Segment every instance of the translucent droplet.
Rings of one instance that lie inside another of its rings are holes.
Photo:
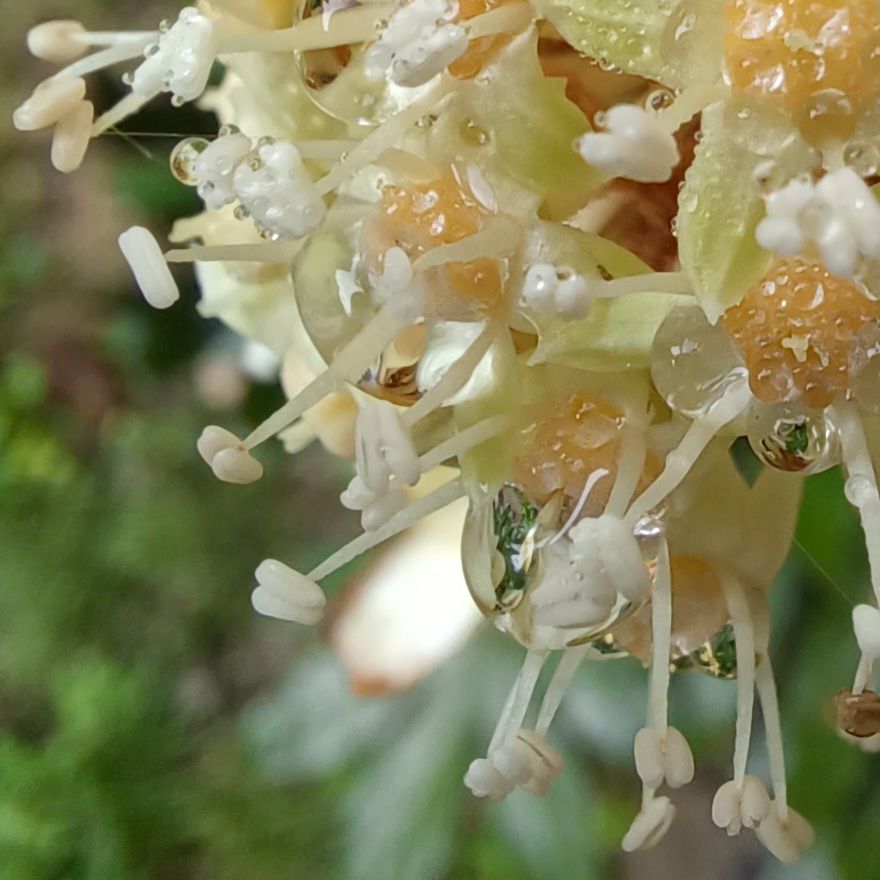
[[[846,147],[844,151],[844,158],[845,164],[852,168],[862,177],[870,177],[876,175],[880,167],[880,148],[876,143],[867,140],[853,139]]]
[[[488,131],[480,126],[472,118],[466,118],[460,125],[460,133],[463,140],[468,144],[472,146],[484,146],[490,142],[490,136]]]
[[[668,314],[655,335],[652,352],[652,376],[657,390],[676,411],[693,416],[703,415],[733,384],[746,380],[746,371],[739,353],[730,337],[720,324],[711,325],[699,307],[676,307]]]
[[[521,602],[538,561],[539,551],[536,547],[539,524],[538,520],[539,508],[531,502],[522,490],[513,484],[507,484],[500,489],[493,503],[493,531],[496,541],[496,549],[504,563],[504,569],[501,579],[495,589],[497,604],[501,609],[513,609]]]
[[[861,508],[870,501],[874,494],[874,489],[871,480],[866,476],[857,474],[849,477],[845,483],[844,490],[846,499],[854,506]]]
[[[798,403],[764,404],[754,400],[749,412],[748,423],[748,439],[753,450],[760,460],[777,470],[805,474],[821,472],[834,466],[841,460],[838,434],[833,425],[821,412],[810,409]]]
[[[671,106],[675,100],[675,95],[670,89],[663,88],[652,91],[647,97],[645,103],[648,108],[655,111],[661,111]]]
[[[860,406],[872,413],[880,413],[880,325],[876,322],[870,322],[861,329],[853,341],[849,359],[849,387]]]
[[[200,154],[210,145],[206,139],[199,137],[190,137],[178,143],[173,150],[169,158],[171,172],[177,180],[189,186],[195,186],[198,182],[194,170],[195,163]]]

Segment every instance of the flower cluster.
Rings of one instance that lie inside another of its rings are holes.
[[[270,559],[257,568],[253,605],[263,614],[315,625],[326,606],[318,582],[354,558],[461,498],[468,498],[461,557],[468,587],[482,614],[525,647],[525,658],[484,756],[473,760],[464,781],[476,796],[500,799],[517,787],[542,796],[564,768],[547,735],[567,688],[581,661],[631,655],[651,667],[647,724],[634,735],[634,765],[643,787],[642,805],[622,843],[628,851],[656,845],[675,818],[674,791],[692,781],[695,761],[684,735],[670,723],[667,695],[671,671],[690,668],[737,681],[737,723],[731,777],[716,793],[711,816],[731,836],[749,828],[779,860],[794,863],[813,838],[810,826],[787,802],[783,742],[771,660],[767,593],[792,541],[803,476],[840,465],[847,471],[846,496],[860,514],[870,558],[875,603],[880,601],[880,499],[867,423],[880,411],[880,209],[873,188],[880,178],[880,12],[875,0],[430,0],[306,4],[296,18],[277,3],[205,0],[152,32],[92,32],[69,20],[38,25],[27,37],[33,55],[65,66],[41,83],[14,114],[20,130],[53,129],[52,160],[65,173],[79,166],[90,142],[165,91],[174,104],[198,100],[219,117],[217,138],[184,140],[171,157],[172,173],[202,196],[205,213],[179,222],[170,237],[183,246],[165,252],[143,227],[123,232],[119,244],[148,303],[164,309],[180,298],[168,263],[195,262],[203,309],[298,366],[287,403],[244,438],[210,425],[197,442],[201,454],[220,480],[247,484],[264,473],[254,451],[272,437],[317,436],[355,462],[342,504],[361,513],[363,533],[306,574]],[[854,613],[854,636],[862,655],[852,688],[837,695],[840,729],[868,745],[880,739],[871,671],[880,654],[880,610],[864,603]],[[138,59],[127,96],[96,118],[85,94],[88,73]],[[755,700],[763,713],[770,785],[747,771]],[[765,469],[751,485],[740,476],[729,450],[745,437]],[[532,724],[525,724],[545,668],[558,655]],[[451,463],[457,473],[439,486],[430,474]],[[223,67],[219,87],[207,87],[215,61]]]

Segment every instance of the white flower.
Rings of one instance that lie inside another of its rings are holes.
[[[619,104],[612,107],[605,113],[604,131],[587,133],[580,138],[576,146],[582,157],[590,164],[616,177],[624,177],[643,182],[666,182],[680,159],[676,140],[658,118],[641,107],[630,104]]]
[[[725,783],[718,789],[712,804],[712,819],[716,826],[726,829],[730,836],[738,834],[743,826],[754,829],[767,817],[770,809],[770,799],[764,784],[759,778],[749,774],[744,776],[741,783],[732,780]]]
[[[621,846],[624,851],[631,852],[650,849],[661,841],[667,832],[675,816],[676,809],[669,797],[653,798],[637,815],[623,839]]]
[[[220,136],[210,143],[198,156],[193,163],[192,174],[196,182],[197,191],[209,210],[216,210],[235,201],[237,196],[233,183],[236,168],[245,158],[252,148],[251,140],[240,132],[235,131]]]
[[[252,592],[252,604],[258,612],[265,615],[306,625],[314,625],[323,618],[326,604],[326,598],[321,588],[307,577],[276,560],[269,559],[262,562],[254,574],[259,586]]]
[[[782,255],[793,255],[802,251],[810,241],[815,243],[828,270],[836,275],[851,276],[856,269],[860,255],[871,258],[880,258],[880,205],[867,185],[852,168],[844,167],[827,174],[816,184],[807,179],[797,179],[765,197],[766,217],[757,225],[756,238],[761,246]]]
[[[171,92],[176,104],[195,100],[201,96],[207,85],[216,54],[214,26],[210,19],[200,13],[193,7],[185,7],[179,14],[177,21],[166,31],[159,36],[158,42],[146,50],[146,58],[130,77],[132,91],[143,98],[151,98],[162,92]]]
[[[326,207],[303,163],[298,150],[292,143],[283,141],[260,144],[252,157],[236,166],[232,185],[236,196],[258,226],[272,237],[284,239],[299,238],[318,227],[326,215]]]
[[[134,226],[119,235],[118,243],[121,251],[128,264],[145,299],[153,307],[159,309],[168,308],[179,299],[179,291],[162,252],[154,236],[146,228]]]
[[[468,44],[467,34],[461,26],[451,23],[458,13],[458,4],[440,0],[413,0],[394,12],[380,37],[368,49],[365,55],[365,72],[370,79],[386,78],[397,85],[412,87],[423,85],[440,73],[467,50]]]
[[[634,754],[637,773],[642,781],[648,788],[655,789],[665,782],[670,788],[677,789],[691,782],[694,775],[694,760],[692,752],[684,736],[676,728],[669,726],[663,736],[656,730],[648,727],[640,729],[635,736],[634,745]]]

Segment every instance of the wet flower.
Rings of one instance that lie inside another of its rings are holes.
[[[67,173],[83,162],[88,143],[166,92],[174,105],[198,99],[218,114],[216,138],[186,138],[170,156],[171,174],[197,190],[206,210],[175,223],[168,251],[143,227],[123,232],[119,245],[147,302],[164,309],[180,298],[169,264],[194,263],[201,290],[200,310],[282,358],[286,403],[243,438],[212,425],[197,440],[198,451],[221,481],[246,484],[262,476],[259,447],[276,437],[293,453],[315,438],[354,463],[342,504],[360,513],[363,532],[306,573],[272,559],[257,567],[253,604],[259,612],[305,625],[321,621],[326,604],[320,582],[361,554],[406,531],[417,551],[393,550],[385,584],[372,574],[330,633],[357,689],[406,688],[456,648],[474,628],[476,611],[414,591],[438,637],[418,631],[424,654],[411,670],[396,647],[357,662],[366,631],[384,632],[402,598],[402,565],[417,573],[431,540],[427,516],[463,518],[460,562],[478,613],[524,647],[524,659],[488,743],[464,774],[472,793],[497,801],[518,787],[542,796],[563,769],[551,725],[582,662],[631,655],[651,668],[647,717],[632,746],[643,799],[622,844],[627,851],[655,846],[676,818],[672,793],[694,777],[694,756],[668,705],[669,676],[685,669],[738,682],[733,770],[711,803],[713,821],[733,836],[748,828],[780,861],[794,862],[812,841],[812,828],[788,803],[783,740],[771,658],[767,594],[793,539],[802,476],[843,465],[847,498],[861,515],[875,600],[857,606],[852,623],[861,658],[852,686],[835,698],[842,733],[872,748],[880,732],[872,675],[880,653],[880,495],[863,416],[880,411],[879,207],[873,190],[880,164],[875,2],[564,0],[307,4],[291,25],[269,4],[212,0],[149,32],[93,32],[70,20],[37,25],[27,37],[33,55],[62,67],[24,99],[13,120],[21,131],[53,130],[52,162]],[[87,76],[126,63],[129,94],[94,117]],[[762,707],[769,779],[748,773],[754,701]],[[728,450],[744,436],[764,469],[752,486],[739,477]],[[208,86],[218,60],[223,81]]]

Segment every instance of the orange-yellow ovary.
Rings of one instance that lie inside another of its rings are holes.
[[[830,274],[821,266],[798,259],[777,261],[763,280],[748,292],[740,303],[727,311],[722,322],[742,352],[749,372],[750,387],[757,398],[767,403],[801,400],[808,406],[820,409],[848,395],[848,357],[853,338],[867,322],[880,318],[880,304],[869,300],[851,283]]]
[[[616,478],[620,448],[620,432],[624,425],[624,418],[617,410],[603,401],[576,392],[521,435],[514,461],[514,480],[536,504],[543,505],[560,493],[566,498],[568,507],[577,502],[590,475],[599,469],[606,469],[610,474],[596,483],[583,510],[584,515],[597,516],[603,511]],[[654,457],[650,456],[641,476],[639,488],[644,488],[660,470]]]
[[[878,56],[880,17],[877,0],[726,0],[725,59],[733,93],[768,98],[784,107],[813,139],[835,134],[846,136],[850,133],[854,116],[867,108],[880,92],[880,60]]]
[[[479,231],[490,214],[457,179],[453,173],[449,172],[438,179],[425,184],[391,185],[384,187],[378,213],[364,222],[363,247],[371,271],[379,271],[379,258],[390,247],[401,247],[412,261],[431,248],[456,242]],[[489,258],[480,258],[466,263],[456,262],[446,264],[429,283],[429,311],[448,319],[465,319],[476,316],[471,313],[492,309],[501,299],[501,275],[498,262]]]
[[[497,51],[512,38],[507,33],[473,39],[466,52],[449,66],[449,72],[458,79],[470,79],[477,75]],[[458,0],[459,11],[458,20],[465,21],[474,18],[484,13],[517,0]]]

